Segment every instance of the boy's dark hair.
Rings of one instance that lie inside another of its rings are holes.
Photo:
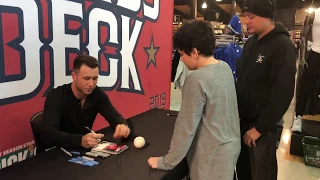
[[[80,68],[83,64],[91,68],[95,68],[98,67],[98,63],[97,59],[91,56],[87,55],[80,55],[76,57],[73,64],[73,71],[76,71],[80,69]]]
[[[213,29],[212,30],[212,25],[207,21],[193,20],[195,21],[187,22],[183,25],[181,27],[176,33],[173,38],[173,45],[175,49],[185,52],[187,55],[191,55],[192,49],[195,48],[199,51],[199,54],[206,57],[211,56],[213,56],[215,45],[215,41],[216,41]]]

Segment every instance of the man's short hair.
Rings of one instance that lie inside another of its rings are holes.
[[[93,69],[94,68],[98,67],[98,60],[95,58],[91,56],[87,55],[80,55],[76,57],[73,64],[73,71],[76,71],[80,69],[80,68],[83,64]]]
[[[215,41],[216,41],[213,29],[211,24],[207,21],[198,20],[194,20],[192,21],[186,22],[175,34],[173,38],[173,44],[175,49],[182,51],[189,55],[191,54],[193,48],[196,48],[199,52],[199,54],[206,57],[211,56],[213,55],[215,46]]]

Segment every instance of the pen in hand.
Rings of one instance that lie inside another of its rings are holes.
[[[92,133],[96,134],[93,130],[86,126],[83,126]]]
[[[86,126],[84,126],[86,129],[90,131],[90,133],[96,134],[93,130]],[[98,143],[101,142],[101,139],[97,139]]]

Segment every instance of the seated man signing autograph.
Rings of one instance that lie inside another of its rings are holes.
[[[115,129],[114,138],[126,138],[130,135],[130,130],[124,118],[114,107],[105,93],[97,85],[99,71],[98,68],[98,62],[96,58],[86,55],[79,55],[74,61],[72,75],[73,82],[58,87],[49,92],[46,98],[43,115],[42,132],[41,139],[44,143],[56,146],[71,147],[78,147],[91,148],[98,144],[100,139],[105,135],[92,133],[88,129],[92,128],[96,115],[99,113],[109,122],[111,127]]]

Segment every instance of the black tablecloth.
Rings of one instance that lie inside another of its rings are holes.
[[[67,155],[58,148],[51,150],[8,167],[0,170],[0,179],[3,180],[28,179],[37,180],[43,179],[44,180],[58,179],[75,180],[126,180],[153,180],[166,179],[181,180],[188,171],[188,167],[185,159],[174,169],[170,171],[154,170],[149,167],[147,161],[150,156],[162,156],[168,153],[172,136],[177,112],[157,109],[154,109],[128,119],[128,122],[132,128],[132,133],[129,139],[120,141],[112,138],[113,132],[109,127],[101,130],[105,135],[104,140],[106,140],[129,145],[129,149],[119,155],[114,155],[102,160],[102,163],[93,167],[88,167],[68,162],[71,157]],[[136,149],[133,144],[133,138],[136,136],[142,136],[147,140],[147,145],[141,149]],[[169,114],[176,114],[172,116],[166,115]]]

